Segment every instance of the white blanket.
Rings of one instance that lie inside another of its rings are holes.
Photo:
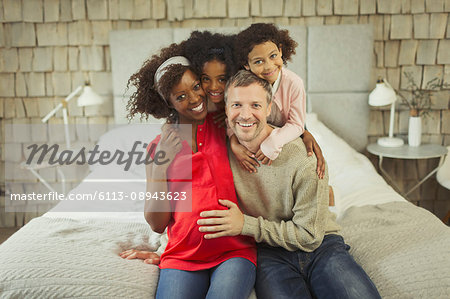
[[[383,298],[449,298],[450,292],[450,229],[431,213],[408,202],[394,202],[377,205],[350,208],[341,218],[340,223],[343,227],[343,234],[346,242],[352,247],[350,252],[358,263],[362,266],[374,282]]]
[[[158,266],[145,264],[140,260],[123,260],[118,254],[125,249],[134,248],[154,250],[159,246],[159,235],[151,231],[148,225],[143,223],[117,221],[104,219],[100,220],[41,217],[34,219],[0,246],[0,298],[65,298],[69,297],[78,298],[97,297],[114,298],[153,298],[155,293],[159,272]]]

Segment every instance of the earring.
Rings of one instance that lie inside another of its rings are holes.
[[[178,115],[177,111],[173,108],[169,107],[169,115],[168,119],[169,119],[171,123],[177,123],[178,119]]]

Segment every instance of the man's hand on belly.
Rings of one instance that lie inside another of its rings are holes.
[[[199,214],[204,219],[199,219],[196,224],[200,225],[199,230],[201,232],[207,232],[204,236],[205,239],[210,239],[227,236],[234,236],[239,235],[242,231],[243,226],[244,222],[244,215],[236,204],[228,200],[219,199],[220,204],[229,208],[228,210],[214,210],[204,211]]]

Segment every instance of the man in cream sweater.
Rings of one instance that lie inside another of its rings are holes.
[[[205,232],[205,238],[209,239],[240,234],[254,237],[258,245],[258,258],[256,291],[258,298],[380,298],[376,288],[365,272],[354,260],[348,252],[349,246],[345,244],[339,233],[340,228],[335,221],[335,215],[328,210],[329,197],[328,190],[328,171],[323,179],[319,179],[316,173],[316,160],[314,155],[308,157],[304,143],[298,138],[284,146],[278,158],[269,165],[261,165],[256,173],[250,173],[242,168],[230,150],[229,157],[237,193],[240,200],[238,206],[228,200],[219,200],[228,210],[205,211],[200,214],[201,218],[198,222],[200,231]],[[270,134],[273,128],[267,124],[266,117],[270,114],[272,93],[270,83],[245,70],[239,72],[228,81],[225,94],[227,119],[230,126],[240,143],[253,153],[257,153],[261,144]]]

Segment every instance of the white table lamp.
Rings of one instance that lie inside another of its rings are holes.
[[[377,82],[375,89],[370,93],[369,98],[369,106],[382,106],[391,105],[390,117],[389,132],[388,137],[383,137],[378,139],[377,143],[381,146],[386,147],[398,147],[403,145],[404,143],[402,139],[393,137],[393,132],[395,112],[395,103],[397,99],[396,95],[394,90],[384,78],[384,80],[380,78]]]
[[[81,85],[78,87],[63,100],[52,110],[43,118],[42,117],[42,122],[45,123],[58,111],[62,109],[64,125],[65,137],[66,144],[67,148],[71,147],[70,143],[70,139],[68,122],[67,103],[79,93],[82,92],[78,99],[78,106],[82,107],[83,106],[100,105],[104,100],[96,93],[92,89],[89,84],[90,83],[85,83],[85,85]]]

